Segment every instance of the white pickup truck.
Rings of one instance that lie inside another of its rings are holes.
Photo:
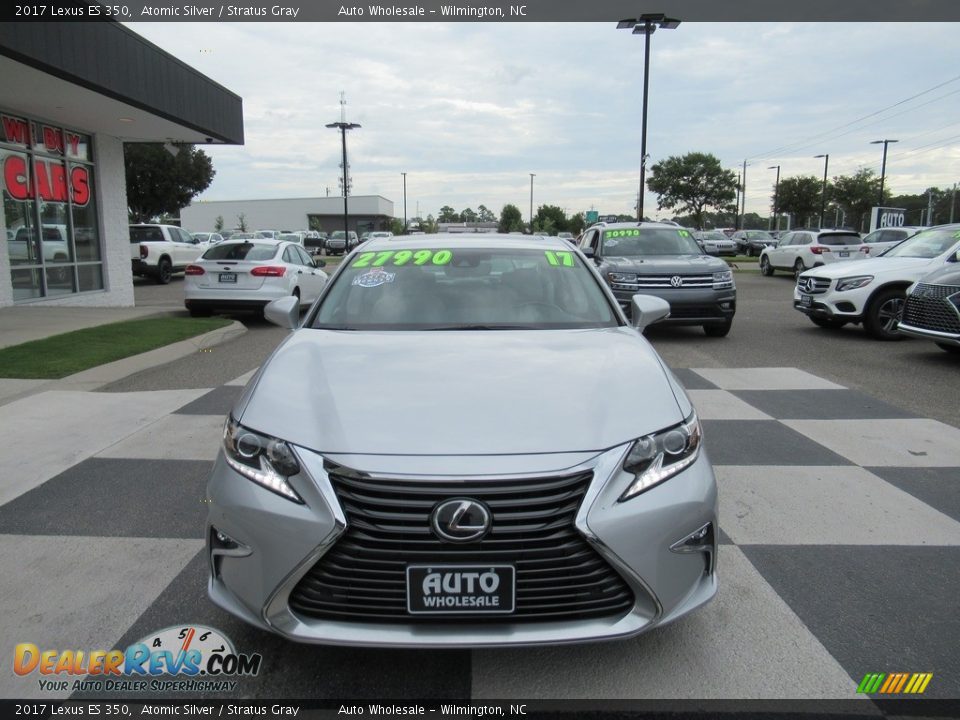
[[[209,243],[201,243],[184,230],[176,226],[156,224],[136,224],[129,227],[130,237],[132,268],[134,275],[141,277],[150,277],[160,284],[166,284],[170,282],[174,273],[181,272],[209,248]]]

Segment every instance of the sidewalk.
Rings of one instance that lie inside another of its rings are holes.
[[[234,338],[246,332],[245,326],[235,320],[232,325],[143,353],[98,366],[60,379],[22,379],[0,378],[0,407],[23,397],[50,390],[65,390],[90,391],[143,370],[171,362]],[[175,314],[176,310],[166,307],[100,308],[36,307],[15,306],[0,308],[0,348],[11,346],[72,331],[126,320]]]

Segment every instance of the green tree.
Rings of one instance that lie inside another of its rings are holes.
[[[809,217],[819,217],[823,184],[821,179],[814,176],[798,176],[781,179],[778,190],[775,185],[771,198],[771,208],[776,195],[778,212],[792,215],[791,227],[801,227],[805,225]]]
[[[569,222],[564,211],[559,206],[545,205],[541,205],[538,209],[534,219],[534,231],[538,230],[552,234],[562,231],[567,231],[569,227]]]
[[[240,213],[237,219],[238,223],[237,224],[238,229],[242,232],[247,232],[248,228],[247,227],[246,218],[244,213]]]
[[[680,156],[672,156],[652,166],[647,188],[658,195],[658,209],[678,209],[694,217],[696,227],[702,227],[704,211],[709,207],[722,209],[732,205],[736,196],[737,178],[733,172],[722,168],[720,160],[711,154],[695,152]]]
[[[461,220],[460,216],[452,207],[444,205],[440,210],[437,222],[442,223],[460,222]]]
[[[402,235],[406,233],[403,223],[402,219],[392,218],[390,224],[389,230],[395,235]]]
[[[523,221],[521,212],[517,206],[512,204],[508,204],[503,207],[501,212],[498,231],[505,233],[524,230],[525,224]]]
[[[492,222],[496,221],[496,217],[494,213],[488,209],[485,205],[481,204],[478,208],[477,217],[480,222]]]
[[[581,212],[572,216],[569,221],[568,228],[569,231],[576,236],[582,233],[586,226],[585,212]]]
[[[421,222],[421,229],[426,233],[431,234],[435,234],[438,230],[437,221],[432,214],[428,214],[426,220]]]
[[[221,232],[224,228],[224,219],[222,214],[215,219],[215,223],[214,228],[216,232]]]
[[[466,208],[459,214],[463,222],[474,222],[477,218],[477,214],[470,208]]]
[[[136,222],[146,222],[165,213],[177,216],[182,208],[187,206],[196,195],[209,187],[215,174],[211,159],[203,151],[188,144],[176,144],[177,154],[171,154],[162,143],[133,143],[124,145],[124,154],[128,210]]]
[[[878,198],[880,181],[871,169],[860,169],[854,176],[837,176],[833,178],[832,198],[846,214],[846,225],[859,230],[863,225],[864,219],[868,217],[871,209],[876,203]],[[885,197],[889,196],[885,189]]]

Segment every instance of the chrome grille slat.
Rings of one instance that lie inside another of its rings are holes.
[[[922,283],[918,283],[911,294],[907,296],[904,306],[902,320],[904,324],[919,328],[932,330],[947,333],[960,333],[960,313],[948,298],[960,292],[960,286],[951,286]]]
[[[288,600],[294,613],[313,618],[367,622],[434,623],[451,622],[506,623],[589,619],[626,614],[634,604],[633,592],[624,580],[589,544],[574,527],[575,516],[592,479],[592,472],[556,477],[427,481],[360,477],[328,468],[332,485],[347,519],[347,529],[339,541],[301,578]],[[484,615],[409,615],[406,606],[406,565],[411,564],[510,564],[516,568],[516,611],[508,616]],[[429,529],[429,515],[438,503],[461,495],[486,503],[493,517],[491,532],[479,542],[462,545],[440,542]]]

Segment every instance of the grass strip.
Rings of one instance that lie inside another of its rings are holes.
[[[69,332],[0,349],[0,377],[22,379],[59,379],[90,368],[155,349],[230,325],[232,320],[225,318],[156,317],[118,322]]]

